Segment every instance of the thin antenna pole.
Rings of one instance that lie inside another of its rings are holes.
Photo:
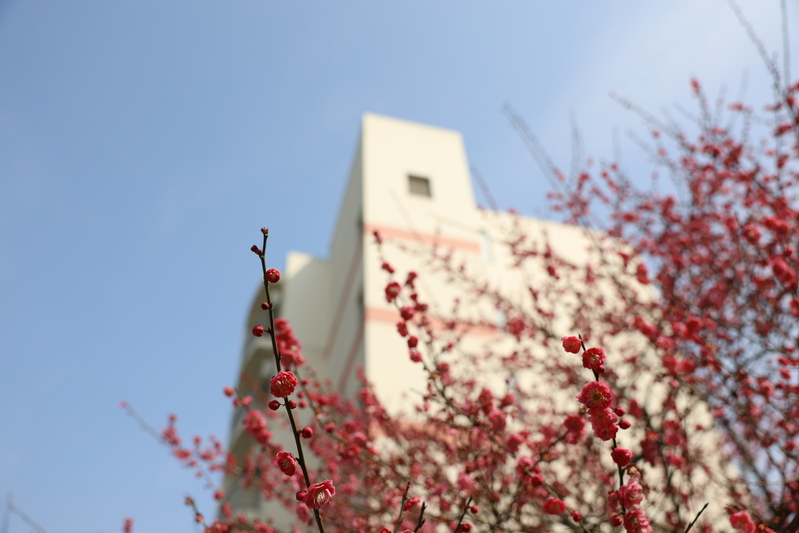
[[[781,8],[781,14],[783,45],[783,72],[786,88],[785,86],[786,91],[791,82],[790,69],[790,50],[789,41],[788,18],[786,0],[781,0],[780,4]]]

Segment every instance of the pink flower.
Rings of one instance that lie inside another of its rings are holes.
[[[616,423],[618,417],[612,409],[608,408],[603,409],[589,409],[589,417],[594,431],[594,435],[602,440],[607,441],[615,437],[618,430]]]
[[[754,533],[756,529],[756,525],[747,511],[740,511],[730,516],[730,522],[732,526],[742,533]]]
[[[265,280],[270,283],[276,283],[280,280],[281,274],[277,269],[272,268],[267,270],[264,276]]]
[[[296,508],[296,513],[299,520],[304,523],[309,524],[311,521],[311,513],[307,505],[298,505]]]
[[[463,472],[459,472],[457,479],[457,486],[459,490],[466,493],[470,493],[474,491],[475,484],[471,477],[467,474]]]
[[[761,234],[757,227],[751,224],[746,224],[743,229],[743,235],[746,240],[753,244],[755,244],[760,240]]]
[[[270,391],[275,397],[282,398],[292,395],[299,382],[295,375],[291,372],[280,371],[275,377],[273,377],[270,383]]]
[[[420,497],[416,496],[416,497],[411,498],[406,501],[403,507],[403,510],[407,512],[408,511],[418,506],[421,502],[421,501]]]
[[[318,510],[325,506],[335,494],[336,490],[331,480],[326,480],[312,485],[308,488],[305,502],[308,507]]]
[[[585,433],[585,421],[583,417],[579,415],[573,414],[567,416],[564,422],[564,425],[568,431],[565,439],[567,443],[572,444],[578,443]]]
[[[564,425],[570,433],[580,433],[584,430],[585,423],[584,419],[579,415],[572,414],[567,416],[564,422]]]
[[[523,436],[518,433],[509,433],[505,439],[505,445],[510,452],[514,454],[518,452],[520,447],[524,442]]]
[[[589,410],[589,419],[594,427],[608,427],[616,423],[618,419],[617,415],[609,408],[603,409],[593,409]]]
[[[620,487],[618,493],[626,508],[633,508],[640,504],[643,500],[643,490],[641,485],[635,482],[629,483]]]
[[[385,295],[387,302],[392,303],[397,297],[401,291],[401,287],[399,283],[395,282],[390,282],[385,288]]]
[[[248,412],[244,419],[244,425],[245,429],[257,442],[263,446],[267,446],[271,438],[272,434],[268,431],[266,421],[263,414],[259,411],[253,409]]]
[[[594,435],[604,441],[608,441],[615,438],[618,430],[618,426],[616,424],[612,424],[608,426],[594,426]]]
[[[263,336],[265,331],[262,325],[256,325],[252,330],[252,334],[257,337],[259,337]]]
[[[589,409],[605,409],[609,408],[613,400],[613,395],[610,389],[605,383],[599,382],[590,382],[585,385],[577,399]]]
[[[650,525],[650,521],[643,510],[639,508],[628,510],[623,519],[625,530],[629,533],[651,533],[653,530]]]
[[[569,353],[579,353],[582,345],[580,339],[574,336],[568,336],[562,338],[562,344],[565,351]]]
[[[589,369],[593,370],[599,373],[603,373],[605,369],[604,364],[606,358],[604,350],[598,347],[588,349],[584,352],[582,357],[583,367]]]
[[[506,423],[505,414],[498,410],[493,410],[487,415],[494,431],[501,431],[506,428]]]
[[[545,501],[543,505],[544,511],[548,514],[552,515],[556,515],[561,514],[565,512],[567,508],[565,503],[561,500],[556,498],[550,498]]]
[[[296,461],[294,457],[290,452],[286,451],[279,451],[276,457],[277,463],[280,469],[285,475],[289,476],[293,476],[296,471]]]

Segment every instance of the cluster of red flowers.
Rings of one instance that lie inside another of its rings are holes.
[[[617,446],[616,437],[618,429],[628,429],[632,426],[627,419],[615,424],[626,412],[620,407],[611,408],[614,398],[609,386],[598,380],[598,375],[604,372],[605,353],[602,348],[585,349],[581,340],[573,336],[561,338],[564,350],[568,353],[577,353],[583,348],[583,367],[593,370],[596,380],[586,383],[577,399],[586,409],[596,437],[604,441],[613,440],[611,457],[619,470],[619,479],[622,484],[625,472],[629,477],[628,481],[608,493],[608,507],[614,513],[610,518],[610,524],[617,526],[623,524],[627,533],[649,533],[653,531],[648,517],[640,505],[643,500],[643,487],[637,482],[641,473],[635,465],[631,463],[634,454],[628,449]],[[571,433],[578,425],[576,415],[570,415],[565,422]],[[598,363],[586,364],[586,360]],[[565,512],[565,505],[560,512]]]

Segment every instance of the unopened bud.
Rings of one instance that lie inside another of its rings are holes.
[[[277,269],[271,268],[266,271],[264,275],[265,280],[270,283],[276,283],[280,280],[281,274]]]

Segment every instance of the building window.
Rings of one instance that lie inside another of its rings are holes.
[[[430,181],[429,178],[412,175],[408,175],[409,194],[426,197],[432,197]]]

